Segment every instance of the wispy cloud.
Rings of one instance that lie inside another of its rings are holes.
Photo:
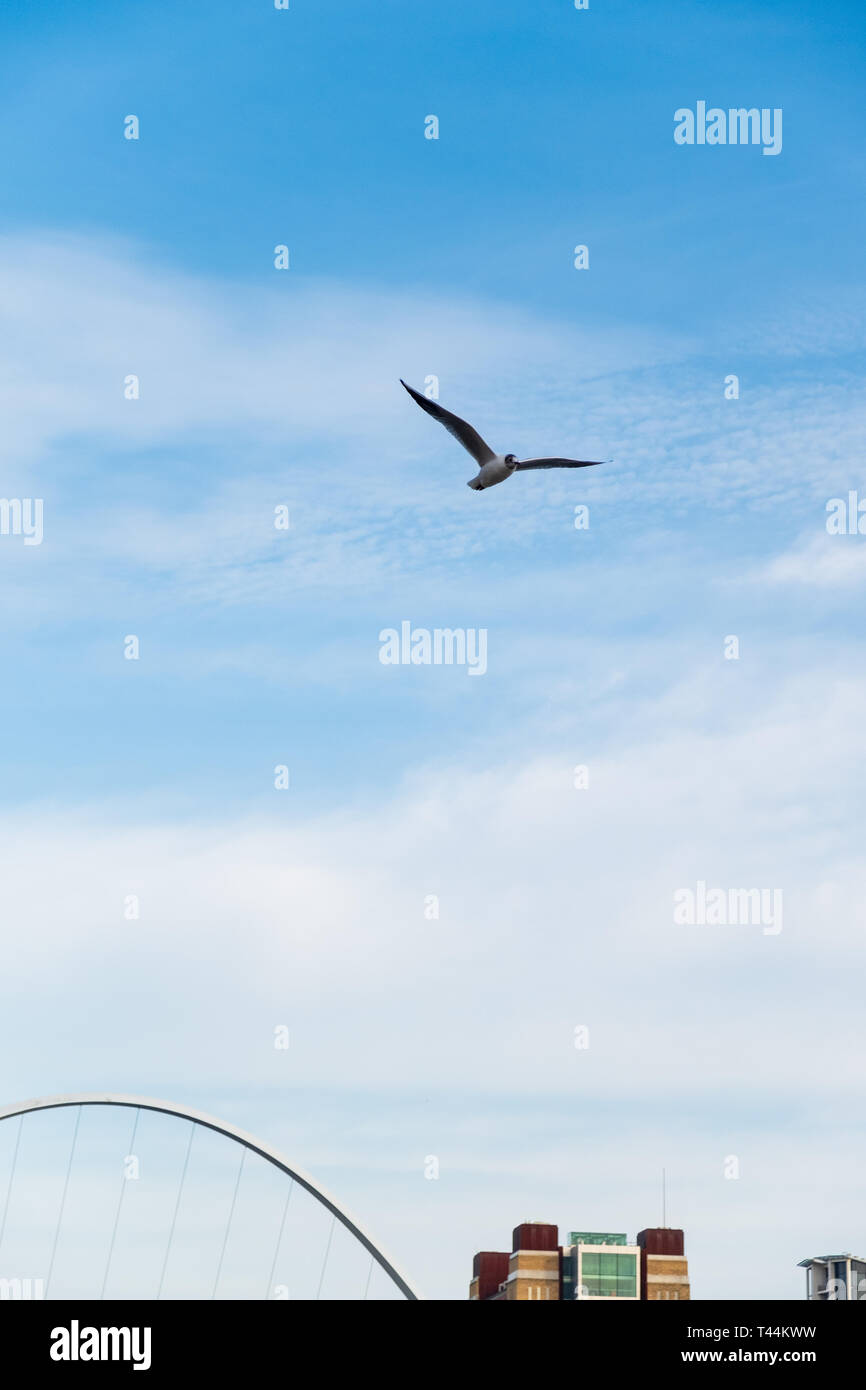
[[[792,548],[776,556],[755,573],[754,580],[781,586],[802,586],[830,590],[845,590],[861,586],[866,576],[866,536],[830,535],[823,531],[804,537]]]
[[[525,555],[565,544],[576,499],[596,504],[606,553],[654,533],[661,547],[712,529],[713,512],[740,509],[744,528],[755,525],[752,549],[768,551],[779,542],[765,518],[781,511],[787,527],[856,467],[864,414],[862,384],[796,380],[766,364],[759,384],[744,376],[740,400],[725,401],[721,369],[696,355],[694,344],[634,326],[573,328],[509,306],[392,290],[363,290],[274,273],[271,289],[194,277],[154,264],[133,244],[38,238],[5,240],[0,275],[0,357],[7,494],[46,498],[46,540],[37,560],[8,550],[3,557],[19,617],[87,604],[109,584],[120,601],[223,604],[277,602],[301,591],[334,592],[350,583],[371,593],[416,577],[447,586],[453,564],[481,567],[516,547]],[[525,453],[542,448],[580,449],[613,462],[590,477],[526,476],[479,501],[463,486],[472,466],[452,440],[413,410],[396,383],[400,374],[421,382],[432,372],[440,377],[443,400],[472,418],[496,445]],[[275,535],[272,514],[279,503],[291,510],[292,533]],[[124,400],[123,381],[132,372],[140,378],[141,399]]]
[[[590,788],[574,789],[573,766],[583,758],[579,745],[475,772],[455,766],[419,768],[399,793],[322,816],[276,791],[271,815],[234,819],[222,813],[190,823],[117,825],[99,809],[7,816],[3,832],[7,910],[18,931],[3,944],[3,1017],[25,1044],[28,1089],[42,1089],[60,1066],[47,1022],[68,990],[101,1021],[75,1048],[73,1071],[169,1079],[174,1048],[183,1043],[186,1075],[204,1086],[250,1077],[265,1085],[277,1079],[270,1041],[273,1025],[290,1022],[296,1040],[291,1062],[308,1083],[541,1089],[627,1095],[755,1086],[795,1093],[824,1067],[812,1033],[798,1026],[814,992],[833,979],[838,1005],[857,978],[839,976],[840,959],[856,959],[863,927],[863,876],[853,810],[865,743],[853,717],[862,704],[864,684],[798,678],[724,733],[669,733],[676,686],[641,729],[641,740],[590,760]],[[673,923],[673,892],[698,880],[733,888],[780,887],[785,893],[785,929],[770,938],[757,927],[681,927]],[[822,1083],[826,1094],[859,1088],[861,1059],[853,1032]],[[588,1063],[576,1079],[572,1031],[584,1022],[596,1033]],[[633,1024],[620,1033],[596,993],[604,977]],[[637,1028],[653,1070],[631,1055]],[[741,1071],[749,1051],[761,1052],[761,1073]],[[140,899],[140,920],[123,916],[129,894]],[[429,894],[438,898],[438,915],[425,915]],[[114,1039],[106,1066],[104,1036]]]

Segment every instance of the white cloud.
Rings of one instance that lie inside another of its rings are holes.
[[[648,593],[669,596],[695,561],[724,577],[774,547],[795,506],[821,505],[855,455],[863,407],[853,386],[829,393],[819,384],[765,386],[730,404],[686,345],[626,332],[571,331],[503,308],[289,281],[269,291],[206,283],[143,265],[135,247],[6,242],[0,284],[0,393],[10,479],[24,464],[51,484],[43,549],[4,553],[13,619],[131,611],[191,601],[285,603],[301,588],[369,595],[393,608],[430,591],[440,604],[466,595],[469,564],[485,572],[471,601],[517,613],[521,630],[494,658],[531,699],[497,743],[503,760],[419,767],[397,794],[372,792],[340,814],[305,814],[294,791],[256,819],[224,811],[197,822],[135,819],[126,786],[114,808],[34,805],[3,817],[5,914],[0,976],[7,1095],[99,1087],[201,1096],[225,1088],[344,1090],[396,1108],[396,1145],[414,1153],[398,1098],[430,1094],[487,1110],[509,1103],[518,1130],[536,1099],[555,1116],[615,1102],[620,1115],[654,1104],[682,1125],[711,1108],[716,1126],[772,1103],[819,1109],[828,1130],[848,1123],[864,1063],[857,994],[865,883],[857,829],[864,679],[852,661],[790,677],[770,642],[753,666],[699,665],[675,625],[633,637]],[[445,402],[535,449],[539,419],[551,444],[578,439],[619,461],[593,488],[605,575],[591,551],[524,566],[525,551],[569,530],[573,489],[561,478],[479,499],[463,486],[465,465],[454,443],[411,409],[395,381],[441,371]],[[674,928],[672,891],[701,879],[726,887],[782,887],[785,930]],[[183,662],[200,673],[236,670],[288,680],[345,671],[346,653],[329,628],[318,647],[286,670],[258,632],[239,644],[230,632]],[[775,583],[850,584],[861,574],[857,538],[819,538],[778,557],[759,576]],[[708,506],[761,513],[748,560],[703,540]],[[461,1166],[488,1175],[503,1161],[482,1133],[462,1136]],[[305,1164],[352,1162],[311,1123]],[[788,1229],[791,1208],[782,1191],[768,1193],[767,1241]],[[680,1147],[700,1211],[705,1156],[693,1145]],[[768,1166],[788,1141],[769,1116],[761,1125]],[[543,1138],[514,1158],[517,1173],[542,1172]],[[293,531],[276,540],[269,519],[275,501],[291,506]],[[808,1203],[808,1153],[787,1155]],[[142,401],[122,401],[126,372],[142,375]],[[573,763],[590,761],[591,790],[572,788]],[[507,1173],[496,1221],[515,1202],[516,1173]],[[630,1159],[614,1170],[621,1192],[638,1185]],[[291,1052],[273,1052],[273,1027],[290,1025]],[[600,1146],[594,1181],[618,1151],[614,1140]],[[141,921],[123,920],[126,895],[141,896]],[[590,1027],[590,1051],[573,1049],[574,1025]],[[424,919],[424,897],[439,894],[439,920]],[[552,647],[543,620],[573,635]],[[604,602],[618,629],[592,627]],[[559,1173],[563,1221],[570,1172]],[[644,1220],[643,1188],[628,1210]],[[647,1139],[640,1162],[657,1161]]]
[[[276,791],[271,816],[166,824],[121,823],[109,810],[34,807],[2,819],[5,931],[0,954],[0,993],[6,1097],[94,1088],[177,1096],[283,1143],[355,1208],[431,1294],[460,1297],[471,1250],[499,1244],[525,1211],[574,1225],[602,1223],[605,1203],[630,1230],[655,1220],[655,1170],[675,1155],[677,1219],[688,1228],[698,1292],[730,1296],[741,1269],[737,1248],[716,1256],[719,1229],[756,1220],[781,1262],[748,1282],[744,1297],[796,1292],[787,1265],[863,1216],[846,1156],[864,1065],[859,979],[866,887],[856,812],[866,741],[861,715],[866,680],[823,673],[789,679],[726,722],[726,688],[696,671],[648,707],[615,753],[590,760],[590,789],[572,788],[573,748],[538,746],[534,755],[489,768],[419,767],[399,792],[335,814],[310,816]],[[754,928],[674,927],[672,891],[701,879],[723,887],[782,887],[785,929],[773,938]],[[820,1118],[822,1136],[842,1135],[831,1201],[796,1128],[801,1110]],[[423,1155],[441,1152],[445,1178],[435,1193],[417,1187]],[[731,1151],[742,1156],[744,1182],[723,1183],[722,1160]],[[124,898],[140,896],[141,920],[124,921]],[[272,1098],[294,1095],[291,1115],[277,1119]],[[289,1052],[272,1048],[277,1024],[290,1028]],[[792,1249],[790,1202],[797,1203],[801,1248]],[[589,1027],[589,1049],[573,1047],[575,1025]],[[441,899],[438,921],[423,916],[429,893]]]
[[[3,826],[7,917],[17,925],[4,941],[7,1024],[27,1037],[27,1054],[44,1080],[70,1063],[41,1032],[59,1005],[86,1021],[74,1051],[76,1069],[104,1070],[105,1035],[111,1038],[111,1072],[156,1074],[178,1047],[191,1085],[235,1077],[275,1078],[268,1042],[276,1022],[293,1024],[295,1059],[307,1081],[558,1091],[576,1084],[626,1098],[638,1084],[669,1095],[729,1087],[787,1090],[816,1079],[824,1062],[811,1034],[792,1026],[792,1009],[807,1010],[815,982],[857,956],[863,927],[863,882],[855,837],[844,819],[865,738],[857,722],[864,686],[802,679],[742,725],[713,734],[665,733],[675,692],[656,709],[656,736],[591,762],[591,790],[572,787],[572,750],[474,773],[457,767],[420,770],[393,801],[303,821],[289,794],[274,793],[274,813],[266,820],[119,827],[96,815],[18,814]],[[785,895],[785,930],[773,939],[755,929],[678,928],[672,922],[673,891],[700,879],[726,888],[781,887]],[[831,1093],[855,1085],[861,1060],[854,1027],[825,1087]],[[575,1059],[570,1034],[579,1022],[596,1031],[588,1059]],[[127,894],[141,897],[141,922],[123,921]],[[629,1013],[629,1027],[620,1030],[608,1008],[615,997]],[[649,1073],[634,1055],[635,1037],[655,1060]],[[423,917],[427,894],[440,897],[439,920]],[[754,1049],[763,1055],[760,1073],[743,1067]]]
[[[467,377],[494,398],[530,364],[529,381],[534,389],[549,378],[574,381],[639,368],[682,353],[682,347],[641,330],[581,331],[554,326],[509,306],[446,300],[424,291],[360,290],[338,282],[309,280],[275,271],[269,290],[238,283],[200,280],[153,264],[131,243],[36,236],[0,241],[0,290],[6,455],[15,458],[81,432],[128,446],[169,439],[194,429],[216,442],[226,428],[291,449],[286,462],[305,471],[324,439],[362,447],[365,456],[394,456],[417,432],[417,423],[396,378],[440,373],[445,387]],[[122,382],[129,372],[141,378],[141,400],[125,401]],[[237,474],[244,473],[246,460],[238,457]]]
[[[824,530],[814,535],[803,537],[795,546],[775,557],[753,577],[758,582],[768,582],[775,585],[799,585],[821,589],[847,589],[861,586],[866,576],[866,538],[855,535],[830,535]]]
[[[98,612],[103,620],[125,624],[192,604],[210,609],[293,604],[303,595],[351,595],[389,624],[395,595],[418,606],[434,593],[445,623],[455,623],[454,608],[471,596],[478,615],[537,590],[540,605],[586,581],[603,555],[605,592],[646,596],[679,570],[742,574],[742,552],[764,554],[852,473],[864,417],[861,384],[788,379],[776,369],[775,385],[744,383],[740,401],[725,402],[715,368],[694,355],[694,344],[632,326],[575,328],[499,304],[445,301],[421,291],[364,290],[277,273],[268,288],[195,278],[154,264],[133,244],[35,236],[4,239],[0,261],[0,394],[7,495],[45,496],[45,542],[38,549],[3,541],[6,630]],[[494,493],[476,495],[463,485],[473,466],[454,442],[415,409],[396,383],[400,374],[420,383],[430,371],[440,375],[443,400],[517,453],[566,447],[614,462],[584,475],[521,475]],[[582,539],[572,529],[574,501],[590,502],[593,528]],[[855,579],[857,564],[838,553],[816,573]],[[142,380],[141,400],[123,400],[122,379],[133,370]],[[210,661],[244,664],[224,635]],[[279,502],[291,510],[291,531],[275,532],[272,513]],[[720,522],[733,529],[707,547],[703,537]],[[781,560],[768,578],[789,576]]]

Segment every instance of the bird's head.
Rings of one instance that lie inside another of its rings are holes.
[[[517,457],[512,454],[505,455],[505,463],[512,471],[517,467],[518,461]]]

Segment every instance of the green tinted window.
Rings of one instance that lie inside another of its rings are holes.
[[[581,1281],[588,1295],[595,1297],[629,1297],[633,1298],[637,1296],[637,1257],[631,1254],[583,1253],[581,1261]]]
[[[635,1255],[617,1255],[617,1296],[622,1297],[637,1297],[637,1260]]]
[[[625,1233],[576,1232],[572,1231],[569,1236],[569,1244],[574,1245],[578,1244],[589,1245],[626,1245],[628,1241]]]

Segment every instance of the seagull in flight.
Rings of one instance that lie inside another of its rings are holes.
[[[468,487],[478,491],[500,483],[517,471],[557,468],[580,468],[598,465],[601,461],[581,461],[557,457],[536,458],[520,461],[513,454],[497,455],[470,424],[420,393],[401,379],[401,383],[409,394],[424,411],[440,422],[451,435],[456,438],[478,463],[479,469],[477,476],[468,481]]]

